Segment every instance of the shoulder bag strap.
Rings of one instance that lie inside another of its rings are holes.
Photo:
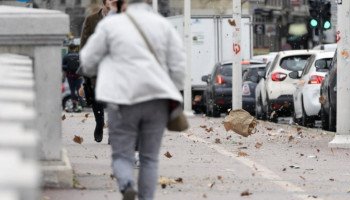
[[[139,26],[136,22],[135,20],[129,13],[125,12],[125,13],[131,21],[135,26],[138,31],[146,43],[151,53],[152,53],[159,64],[161,66],[160,62],[154,50],[149,41]]]

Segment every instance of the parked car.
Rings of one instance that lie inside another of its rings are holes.
[[[321,111],[321,116],[322,126],[323,130],[336,131],[336,113],[337,105],[336,107],[337,97],[337,53],[335,53],[331,64],[329,68],[329,70],[324,79],[321,85],[320,95]]]
[[[206,88],[204,92],[203,105],[205,105],[205,109],[207,116],[219,117],[221,113],[226,112],[232,107],[232,61],[225,61],[216,63],[211,74],[202,76],[202,81],[206,82],[207,84]],[[247,61],[242,61],[241,65],[242,67],[242,74],[248,68],[255,65],[260,65],[265,63],[260,60],[249,60]]]
[[[257,106],[257,109],[261,109],[257,114],[263,115],[270,121],[277,121],[277,117],[282,116],[291,116],[294,110],[293,105],[293,94],[295,90],[298,80],[292,79],[287,75],[293,71],[297,71],[301,73],[310,60],[310,57],[321,51],[319,50],[290,50],[288,51],[283,51],[279,52],[271,64],[266,71],[265,78],[261,79],[258,85],[259,89],[256,91],[261,93],[256,95],[256,102],[261,104]]]
[[[73,103],[71,97],[71,93],[70,88],[68,83],[67,78],[64,78],[62,85],[62,109],[68,111],[72,111],[73,109]]]
[[[248,67],[243,73],[242,82],[242,108],[248,112],[252,115],[255,115],[255,90],[258,83],[261,77],[263,76],[266,65],[267,64],[256,64],[258,65],[253,65]]]
[[[321,105],[319,101],[320,93],[320,87],[323,80],[325,76],[328,71],[334,55],[334,52],[328,51],[330,52],[322,52],[318,53],[310,58],[310,62],[308,64],[304,69],[300,77],[298,71],[294,71],[289,74],[289,77],[293,79],[299,79],[296,89],[293,95],[294,109],[294,114],[293,118],[295,122],[301,122],[302,125],[311,127],[314,126],[315,120],[320,118]]]
[[[232,61],[228,61],[226,62],[222,62],[216,63],[211,74],[202,76],[202,81],[207,82],[207,86],[204,95],[205,96],[206,112],[207,116],[219,117],[221,113],[232,107]]]
[[[313,48],[315,50],[321,50],[334,52],[337,48],[337,43],[332,43],[334,44],[324,44],[318,45]]]
[[[255,89],[255,118],[265,120],[266,118],[266,112],[263,108],[263,102],[262,104],[263,98],[263,96],[261,95],[263,92],[261,91],[266,91],[265,87],[266,73],[267,75],[271,67],[272,62],[269,62],[265,67],[265,68],[262,72],[261,76],[259,77],[259,81]],[[265,92],[264,92],[265,95],[267,93]]]
[[[252,59],[257,60],[261,60],[265,62],[266,63],[273,61],[273,60],[276,56],[279,53],[277,52],[271,52],[267,54],[257,55],[252,57]]]
[[[242,76],[244,72],[247,68],[248,68],[252,66],[264,64],[266,64],[266,62],[265,61],[261,59],[262,60],[258,59],[253,59],[249,60],[246,60],[241,62],[242,68]]]

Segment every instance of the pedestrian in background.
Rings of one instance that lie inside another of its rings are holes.
[[[155,55],[151,53],[145,41],[132,22],[125,13],[110,16],[99,23],[94,34],[90,38],[86,45],[80,52],[84,72],[93,76],[97,74],[96,99],[107,103],[108,119],[108,125],[112,148],[112,167],[124,200],[133,200],[138,193],[138,200],[153,200],[158,178],[158,159],[162,136],[169,119],[169,100],[182,102],[182,97],[179,90],[183,89],[186,63],[182,41],[175,29],[166,19],[155,13],[146,0],[128,0],[128,6],[126,12],[135,19],[140,28],[153,47]],[[138,192],[136,189],[134,177],[134,149],[137,137],[139,138],[140,168],[138,178]]]
[[[65,71],[71,94],[71,96],[73,104],[73,110],[66,110],[69,112],[73,111],[74,112],[81,112],[82,108],[79,97],[79,90],[82,84],[82,76],[78,74],[76,74],[76,72],[80,65],[79,58],[79,54],[77,51],[77,46],[71,43],[68,47],[68,53],[63,57],[62,62],[62,67],[63,71]]]
[[[104,118],[104,105],[96,100],[94,91],[95,89],[96,77],[88,78],[89,77],[84,77],[85,81],[85,87],[91,87],[90,90],[92,93],[92,100],[91,104],[95,119],[96,123],[95,129],[94,132],[94,138],[96,142],[101,142],[103,138]],[[110,0],[102,0],[101,9],[96,13],[87,16],[84,22],[81,37],[81,41],[80,48],[83,48],[87,41],[90,36],[94,33],[96,26],[103,18],[107,16],[107,15],[110,10]]]

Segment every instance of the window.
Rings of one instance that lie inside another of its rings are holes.
[[[81,5],[81,0],[75,0],[75,5]]]
[[[67,4],[66,3],[66,0],[60,0],[60,4],[63,5]]]
[[[232,76],[232,64],[226,64],[222,66],[221,66],[219,74],[223,75],[224,76]]]
[[[310,57],[310,55],[300,55],[296,56],[291,56],[283,58],[280,62],[280,66],[284,69],[291,71],[301,71],[304,69],[308,62]]]

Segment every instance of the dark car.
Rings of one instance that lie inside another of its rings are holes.
[[[207,86],[204,95],[204,103],[206,106],[206,112],[207,116],[219,117],[221,113],[227,112],[232,106],[232,61],[228,61],[224,62],[220,62],[215,65],[211,74],[202,77],[202,81],[207,82]],[[244,73],[247,69],[252,67],[258,65],[258,66],[265,65],[263,61],[255,61],[244,61],[240,64],[242,64],[242,72]],[[251,76],[247,76],[248,80]]]
[[[255,115],[255,91],[256,87],[259,82],[261,77],[264,76],[264,75],[266,64],[255,64],[257,65],[252,65],[247,68],[243,73],[242,84],[242,108],[247,111],[252,115]]]
[[[322,126],[323,130],[336,131],[336,112],[337,106],[336,108],[337,96],[337,51],[336,51],[333,58],[332,62],[329,68],[329,70],[321,84],[320,96],[321,110],[321,116]]]
[[[207,86],[204,95],[205,96],[206,112],[207,116],[219,117],[222,112],[226,111],[232,107],[232,61],[230,62],[220,62],[215,65],[211,74],[202,76],[202,81],[207,82]]]

